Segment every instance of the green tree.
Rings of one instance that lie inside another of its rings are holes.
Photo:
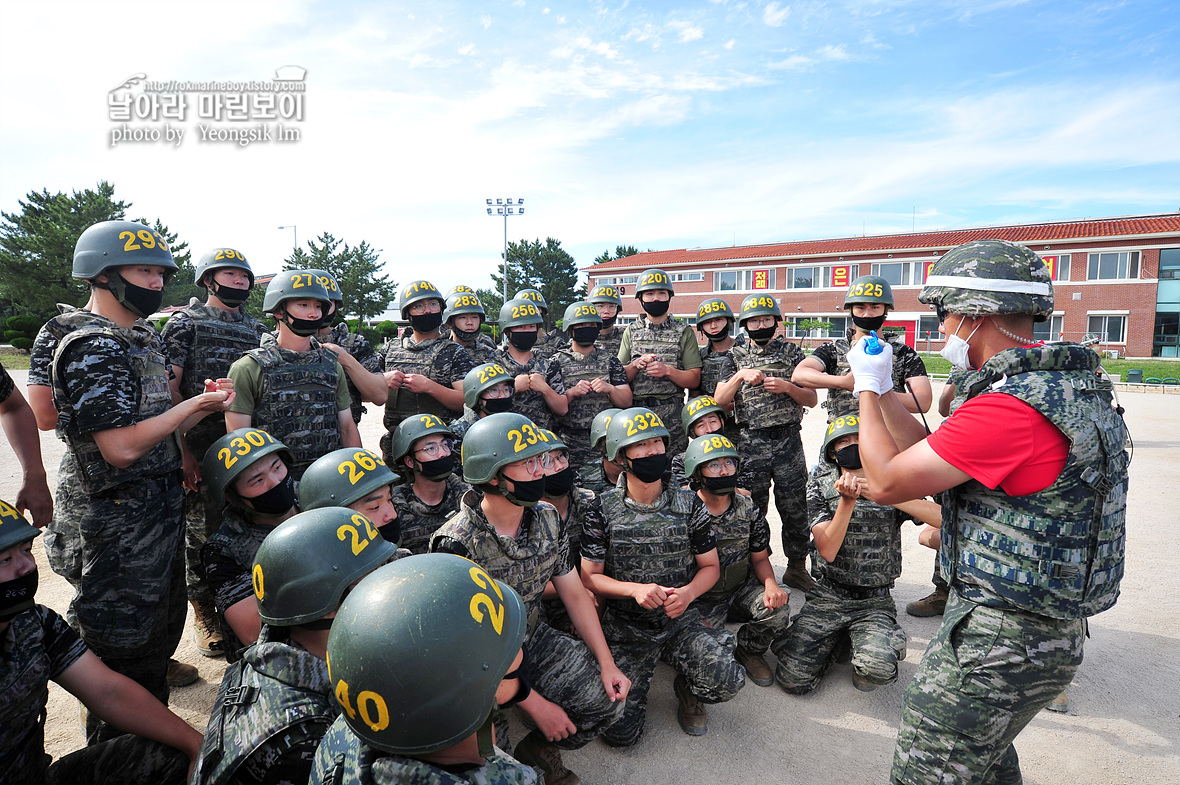
[[[631,245],[618,245],[613,255],[608,249],[594,259],[594,264],[597,265],[640,253],[636,247]]]
[[[326,270],[335,278],[344,296],[344,307],[347,314],[364,320],[382,314],[397,297],[399,285],[381,273],[383,267],[375,250],[365,241],[354,247],[325,231],[318,238],[307,243],[308,251],[296,249],[284,263],[284,270],[315,268]]]
[[[43,322],[39,318],[29,315],[16,315],[8,318],[5,322],[6,328],[3,333],[4,338],[16,349],[27,352],[31,349],[35,338]]]
[[[571,303],[585,297],[585,287],[578,285],[579,270],[573,257],[561,247],[560,241],[550,237],[543,243],[538,239],[532,241],[522,240],[518,243],[509,243],[507,259],[508,293],[510,298],[522,288],[535,288],[541,292],[549,307],[550,323],[560,320],[566,307]],[[490,319],[496,319],[503,302],[501,294],[505,265],[503,261],[498,267],[498,274],[493,274],[494,290],[481,290],[477,291]]]
[[[163,307],[179,305],[187,305],[192,297],[196,297],[202,302],[205,298],[205,290],[195,285],[195,271],[187,242],[180,241],[177,234],[173,232],[158,217],[153,223],[145,218],[138,218],[137,222],[150,226],[167,241],[175,262],[179,269],[170,279],[164,290]]]

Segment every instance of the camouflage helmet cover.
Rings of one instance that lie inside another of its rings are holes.
[[[489,483],[505,466],[550,451],[553,447],[544,429],[538,427],[528,418],[517,413],[505,412],[492,414],[473,423],[464,436],[461,452],[464,480],[473,486]]]
[[[285,300],[314,299],[326,303],[332,302],[329,293],[316,274],[309,270],[281,271],[268,283],[263,302],[263,313],[273,313]]]
[[[152,228],[137,222],[115,220],[100,222],[92,225],[82,232],[75,245],[72,267],[72,277],[87,280],[92,280],[109,268],[129,265],[144,264],[166,268],[168,277],[178,269],[170,251],[167,240]]]
[[[284,444],[265,431],[257,428],[241,428],[230,432],[218,439],[205,453],[202,463],[202,475],[209,488],[212,499],[216,502],[226,500],[226,493],[232,486],[235,479],[261,458],[277,452],[289,468],[294,463],[291,454]]]
[[[1039,256],[1026,246],[1002,240],[979,240],[960,245],[944,254],[932,267],[918,298],[921,303],[937,305],[949,312],[971,317],[1010,314],[1030,314],[1041,322],[1053,311],[1054,299],[1050,270]]]
[[[740,453],[729,438],[720,433],[716,433],[694,438],[688,445],[685,455],[685,473],[687,477],[692,478],[700,467],[717,458],[735,458],[738,462],[738,468],[740,472],[741,462]]]
[[[473,410],[477,410],[480,395],[484,392],[501,383],[514,383],[515,379],[503,366],[497,363],[485,363],[474,367],[465,377],[463,383],[464,401],[465,405]]]
[[[248,262],[242,253],[234,249],[226,247],[219,247],[206,252],[197,263],[194,274],[196,285],[203,288],[207,287],[203,280],[206,273],[221,269],[230,268],[243,270],[249,275],[251,289],[254,283],[254,274]]]
[[[619,454],[630,446],[654,438],[663,437],[666,449],[671,436],[658,414],[644,407],[633,407],[621,411],[610,419],[606,434],[606,458],[618,462]]]
[[[577,324],[592,324],[601,326],[603,321],[595,306],[590,301],[577,301],[569,305],[565,311],[562,322],[562,328],[568,330]]]
[[[345,599],[332,626],[327,645],[328,675],[344,720],[364,743],[385,752],[406,756],[421,755],[445,749],[472,735],[484,724],[495,707],[495,692],[521,649],[527,626],[526,610],[518,594],[506,584],[495,580],[473,562],[455,555],[431,553],[394,561],[369,574]]]
[[[386,465],[380,454],[360,448],[342,448],[323,455],[307,468],[299,484],[298,497],[301,509],[305,511],[328,507],[347,507],[383,487],[389,486],[398,479]]]

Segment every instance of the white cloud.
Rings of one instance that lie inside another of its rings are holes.
[[[798,54],[793,54],[781,60],[769,62],[766,66],[773,70],[804,70],[809,68],[814,65],[815,61],[813,58]]]
[[[732,50],[735,44],[736,39],[732,38],[723,45],[724,49],[728,50]]]
[[[484,14],[480,16],[480,23],[483,28],[486,29],[490,28],[492,24],[492,16]]]
[[[469,43],[457,49],[459,54],[467,56],[475,54],[476,50],[476,45],[473,43]]]
[[[828,60],[834,60],[843,61],[851,59],[851,57],[843,44],[839,45],[826,45],[820,48],[817,53],[820,58]]]
[[[780,6],[778,2],[771,2],[766,5],[763,12],[763,20],[766,25],[773,27],[778,27],[782,25],[791,13],[791,7],[788,5]]]
[[[623,40],[641,42],[651,39],[657,35],[657,29],[650,23],[646,23],[640,27],[634,27],[623,36]]]
[[[704,31],[700,26],[689,22],[677,21],[669,23],[669,27],[678,33],[678,43],[686,43],[704,38]]]

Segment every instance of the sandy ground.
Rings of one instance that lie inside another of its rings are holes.
[[[1127,571],[1118,605],[1091,620],[1084,662],[1069,692],[1071,708],[1068,714],[1041,713],[1017,740],[1026,783],[1180,783],[1180,573],[1173,561],[1180,552],[1180,518],[1174,505],[1180,485],[1180,409],[1174,396],[1123,392],[1122,401],[1135,444],[1128,515]],[[802,698],[750,683],[732,702],[711,707],[708,735],[696,738],[683,735],[676,722],[671,670],[661,664],[651,690],[646,735],[635,748],[617,751],[597,742],[565,755],[567,764],[588,783],[645,783],[675,785],[706,781],[865,785],[887,781],[904,688],[941,620],[905,616],[904,604],[928,594],[934,553],[918,545],[912,528],[905,537],[905,569],[893,592],[911,645],[898,682],[868,695],[852,688],[850,665],[837,665],[813,694]],[[199,667],[202,678],[196,684],[173,691],[171,707],[193,725],[203,729],[224,667],[224,660],[202,658],[187,637],[176,656]],[[52,684],[45,746],[57,757],[83,746],[76,700]],[[41,571],[38,601],[64,613],[73,591],[48,568],[41,546],[35,547]],[[19,486],[19,467],[6,441],[0,447],[0,497],[12,501]],[[823,414],[817,410],[804,420],[803,439],[809,457],[817,454],[823,430]],[[42,450],[53,489],[63,446],[52,433],[42,433]],[[360,428],[365,444],[376,449],[381,431],[381,411],[371,406]],[[772,543],[778,543],[779,516],[771,511]],[[796,591],[791,598],[792,614],[798,611],[804,599]],[[19,370],[11,375],[22,385],[28,373]],[[781,557],[774,556],[777,573],[785,566]]]

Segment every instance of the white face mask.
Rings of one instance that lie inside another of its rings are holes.
[[[939,353],[956,368],[966,370],[976,370],[970,365],[969,352],[969,341],[982,323],[982,319],[965,339],[958,336],[958,329],[963,324],[961,320],[954,334],[948,336],[946,343]]]

